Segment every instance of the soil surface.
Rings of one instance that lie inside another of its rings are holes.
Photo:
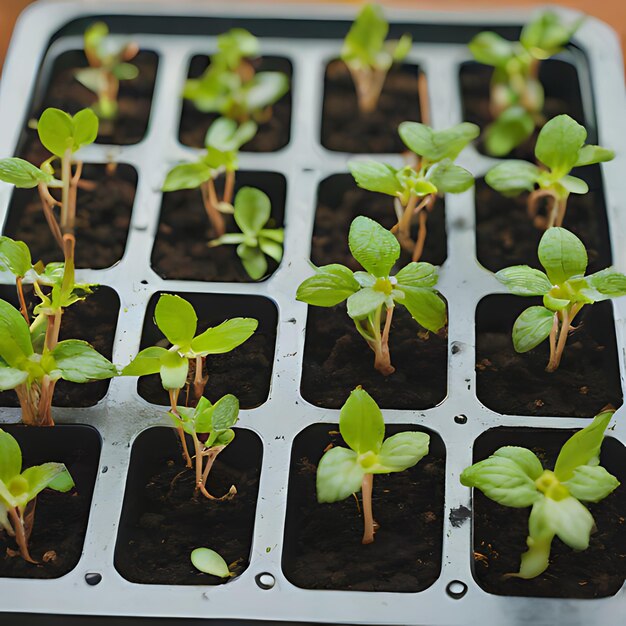
[[[86,426],[68,426],[58,425],[53,428],[29,428],[13,425],[3,425],[4,430],[11,433],[19,442],[23,455],[23,469],[47,462],[64,462],[77,486],[69,492],[61,493],[48,489],[42,491],[36,499],[35,517],[29,548],[31,555],[39,564],[28,563],[19,556],[10,556],[11,551],[18,550],[14,540],[9,538],[6,533],[0,532],[0,577],[50,579],[65,575],[75,567],[81,557],[100,452],[100,437],[94,429]]]
[[[397,222],[392,197],[359,188],[350,174],[338,174],[325,179],[319,187],[317,208],[312,241],[311,258],[312,262],[317,265],[340,263],[349,267],[354,271],[362,269],[350,253],[348,242],[348,235],[351,223],[359,215],[367,216],[390,230]],[[432,212],[429,213],[427,223],[427,236],[421,260],[437,265],[442,265],[447,256],[444,200],[438,197]],[[403,250],[397,267],[402,267],[411,261],[411,254]],[[415,217],[411,233],[413,240],[417,238],[418,225]]]
[[[337,60],[330,63],[327,67],[325,75],[321,139],[322,145],[330,150],[353,153],[397,153],[408,150],[397,133],[398,124],[405,121],[420,121],[420,106],[418,88],[418,78],[419,68],[414,65],[393,66],[388,74],[376,109],[370,113],[360,113],[353,81],[345,62]]]
[[[502,506],[490,500],[478,490],[474,489],[474,577],[482,588],[491,593],[510,596],[585,598],[607,597],[618,592],[626,577],[626,492],[623,485],[626,478],[623,461],[625,452],[623,445],[609,437],[602,446],[601,464],[621,481],[622,486],[600,502],[586,504],[595,519],[597,530],[591,534],[590,547],[584,551],[574,551],[557,538],[553,541],[549,568],[541,575],[533,579],[503,578],[505,574],[519,571],[521,554],[527,550],[526,541],[530,508],[519,509]],[[573,431],[559,432],[533,429],[530,433],[520,436],[514,429],[496,429],[485,434],[476,442],[477,450],[474,461],[482,460],[504,445],[516,445],[531,448],[539,457],[546,468],[552,469],[562,445]]]
[[[95,189],[79,189],[77,199],[76,232],[76,266],[80,268],[103,269],[111,266],[118,262],[124,254],[137,184],[137,174],[134,168],[128,165],[118,165],[113,174],[107,174],[105,165],[85,165],[82,180],[95,183]],[[63,255],[47,224],[37,190],[33,189],[15,189],[11,200],[4,234],[12,238],[25,241],[30,248],[33,261],[42,260],[46,263],[63,260]]]
[[[286,577],[294,584],[301,588],[399,592],[414,592],[426,589],[438,578],[441,567],[445,459],[441,440],[431,433],[431,452],[412,468],[403,472],[375,476],[372,503],[374,519],[381,525],[372,544],[362,545],[363,523],[359,505],[352,496],[340,502],[319,504],[316,498],[316,466],[328,444],[346,446],[337,432],[338,425],[315,425],[302,432],[294,442],[289,488],[283,567]],[[409,425],[387,427],[387,436],[404,431],[417,429]]]
[[[101,285],[83,301],[75,303],[64,311],[61,325],[60,340],[71,339],[81,339],[86,341],[107,358],[111,359],[120,303],[118,295],[113,289]],[[109,380],[80,384],[59,380],[55,386],[53,406],[60,407],[86,407],[93,406],[105,396],[109,386]],[[12,391],[0,392],[0,406],[18,407],[17,395]],[[3,286],[0,292],[0,296],[18,306],[14,288]],[[27,286],[25,292],[30,311],[39,301]]]
[[[544,371],[549,359],[549,346],[547,340],[534,349],[524,354],[514,352],[511,336],[513,324],[518,315],[529,306],[542,304],[540,298],[525,298],[508,295],[493,295],[485,298],[478,305],[476,317],[476,366],[478,399],[489,408],[502,414],[580,417],[593,417],[607,404],[621,406],[622,396],[611,302],[606,301],[584,307],[577,319],[577,330],[568,337],[560,367],[553,374]]]
[[[243,150],[253,152],[272,152],[283,148],[289,143],[291,126],[292,92],[293,87],[291,63],[286,58],[280,57],[266,56],[253,62],[257,72],[266,71],[279,71],[288,75],[291,83],[289,92],[282,97],[272,108],[272,114],[270,119],[259,124],[258,132],[251,141],[244,145]],[[218,118],[219,114],[199,112],[191,101],[183,100],[181,120],[179,130],[179,140],[185,145],[200,148],[204,147],[206,133],[211,124]],[[209,57],[205,55],[196,55],[191,61],[188,75],[189,79],[199,78],[209,65]]]
[[[203,205],[200,189],[163,193],[159,225],[152,252],[151,263],[154,270],[163,278],[170,279],[222,282],[254,282],[246,272],[237,253],[237,245],[224,245],[212,248],[207,245],[216,236]],[[267,228],[283,228],[286,191],[286,180],[281,174],[263,172],[237,172],[235,190],[245,186],[253,186],[267,193],[271,200],[272,212]],[[241,232],[231,215],[224,215],[227,233]],[[267,278],[272,275],[279,265],[267,256],[268,266]],[[221,176],[216,185],[217,193],[221,195],[223,188],[223,180]]]
[[[251,549],[261,464],[262,447],[259,438],[249,431],[237,429],[235,439],[218,457],[209,476],[207,488],[214,496],[222,496],[234,484],[238,490],[236,496],[228,501],[216,502],[194,493],[195,479],[193,471],[184,467],[176,430],[167,428],[153,428],[140,435],[134,444],[115,555],[115,567],[123,577],[135,583],[154,584],[216,585],[229,581],[199,572],[191,565],[190,554],[197,547],[208,547],[217,551],[229,565],[232,573],[239,575],[247,568]]]

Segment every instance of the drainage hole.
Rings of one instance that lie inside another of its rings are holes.
[[[463,414],[458,414],[460,415],[456,415],[454,418],[455,423],[463,425],[462,424],[467,424],[467,416]]]
[[[85,580],[89,586],[95,586],[99,584],[102,580],[102,576],[100,573],[94,572],[90,572],[85,575]]]
[[[259,588],[266,590],[272,589],[274,586],[276,581],[273,575],[268,573],[261,573],[255,576],[255,581]]]
[[[456,599],[460,599],[467,593],[468,587],[464,582],[457,580],[452,580],[446,587],[446,591],[451,598]]]

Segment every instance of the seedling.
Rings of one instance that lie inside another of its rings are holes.
[[[494,189],[506,196],[516,196],[524,192],[530,192],[527,204],[529,216],[537,228],[546,228],[562,225],[566,213],[567,203],[570,193],[583,194],[588,193],[588,187],[585,181],[570,175],[572,168],[609,161],[614,158],[614,151],[598,146],[585,144],[588,131],[567,115],[559,115],[546,123],[539,133],[535,149],[535,156],[543,167],[539,167],[529,162],[518,160],[505,161],[497,165],[487,173],[485,180]],[[547,216],[539,215],[539,205],[542,198],[548,199]]]
[[[508,267],[494,274],[513,294],[523,296],[543,296],[543,306],[533,306],[523,311],[514,323],[512,335],[515,350],[521,354],[531,350],[548,338],[550,343],[550,359],[545,371],[552,372],[559,367],[568,334],[573,328],[572,323],[584,305],[626,295],[626,276],[609,268],[585,277],[588,259],[584,245],[574,234],[562,228],[556,227],[547,230],[542,237],[538,250],[539,260],[546,273],[524,265]]]
[[[385,41],[389,28],[389,23],[384,18],[382,8],[375,4],[367,4],[362,8],[345,38],[341,53],[341,59],[346,63],[351,75],[355,86],[359,108],[362,113],[368,113],[375,110],[388,72],[393,63],[402,61],[409,52],[412,44],[412,39],[409,34],[405,34],[397,41]]]
[[[239,149],[255,135],[258,126],[251,120],[239,125],[234,121],[226,118],[219,118],[209,127],[205,140],[206,153],[196,162],[180,164],[168,172],[163,188],[167,192],[185,189],[200,189],[205,210],[217,236],[221,237],[225,232],[225,225],[222,213],[233,213],[232,201],[235,182],[235,174],[239,166],[238,157]],[[215,187],[215,180],[221,173],[225,173],[225,185],[222,200],[219,200]]]
[[[90,67],[76,70],[74,76],[78,81],[97,96],[97,102],[92,108],[101,120],[109,122],[115,119],[118,114],[118,97],[120,80],[134,80],[139,74],[139,68],[130,62],[140,52],[137,44],[133,42],[117,44],[111,41],[109,37],[109,27],[103,22],[96,22],[86,29],[84,36],[84,50]]]
[[[215,460],[219,454],[235,438],[235,433],[231,427],[238,421],[239,401],[234,395],[228,394],[213,404],[208,399],[201,397],[195,408],[177,407],[175,412],[170,411],[169,415],[178,430],[182,427],[183,431],[191,436],[194,444],[195,458],[196,488],[207,498],[211,500],[223,500],[231,498],[238,492],[234,484],[224,496],[217,498],[210,494],[205,485]]]
[[[374,535],[379,526],[374,520],[372,510],[373,478],[375,474],[385,474],[404,471],[417,464],[428,452],[430,439],[428,434],[417,432],[403,432],[384,439],[385,425],[382,414],[377,404],[367,392],[358,386],[351,394],[341,410],[339,423],[340,433],[348,447],[334,447],[324,453],[318,465],[316,482],[318,503],[341,501],[361,490],[362,496],[364,527],[362,544],[368,544],[374,542]]]
[[[204,113],[216,113],[242,123],[251,119],[259,123],[269,120],[272,114],[272,105],[289,91],[289,78],[284,73],[272,71],[260,72],[256,73],[248,58],[259,55],[258,39],[243,29],[233,29],[218,37],[218,52],[211,57],[210,65],[200,79],[187,79],[182,97],[192,101],[197,109]]]
[[[209,243],[210,248],[225,244],[232,245],[237,245],[237,253],[248,275],[254,280],[259,280],[267,273],[268,265],[266,255],[279,264],[283,254],[284,228],[272,229],[266,228],[271,216],[271,203],[269,197],[263,192],[253,187],[243,187],[238,192],[235,198],[234,209],[234,219],[241,232],[225,234]]]
[[[191,561],[195,568],[201,572],[222,578],[227,578],[235,575],[228,570],[230,569],[224,559],[216,552],[212,549],[201,547],[193,550],[190,556]]]
[[[398,222],[391,231],[396,233],[403,248],[412,253],[413,261],[418,261],[422,255],[427,232],[426,224],[428,215],[433,209],[436,198],[444,193],[462,193],[474,184],[472,173],[453,163],[462,150],[479,134],[479,128],[475,124],[463,123],[442,131],[435,131],[426,125],[415,122],[402,122],[398,130],[402,140],[412,153],[416,164],[397,169],[389,165],[371,160],[363,161],[349,161],[348,167],[359,187],[394,197],[394,207]],[[412,219],[418,215],[419,227],[417,240],[413,243],[410,232]]]
[[[10,434],[0,429],[0,531],[4,530],[10,537],[14,537],[23,559],[34,564],[38,563],[30,555],[28,545],[34,522],[35,501],[38,494],[46,488],[65,493],[74,488],[74,481],[63,463],[47,463],[22,470],[22,454],[18,443]]]
[[[566,46],[582,22],[582,18],[566,25],[552,11],[546,11],[524,26],[519,42],[512,42],[491,31],[482,32],[470,41],[469,48],[476,61],[494,67],[490,91],[490,111],[494,122],[487,127],[485,134],[485,148],[490,155],[500,157],[506,155],[529,138],[537,127],[543,125],[544,90],[539,78],[540,61],[551,58]]]
[[[590,425],[574,434],[562,447],[553,471],[543,468],[542,463],[532,451],[522,447],[508,446],[500,448],[490,457],[473,465],[462,472],[460,480],[463,485],[480,489],[487,497],[502,505],[517,508],[532,507],[529,519],[528,551],[522,554],[519,572],[507,575],[527,579],[535,578],[548,568],[552,540],[555,536],[576,551],[588,549],[590,535],[595,526],[594,518],[582,502],[599,502],[615,490],[621,483],[599,464],[599,455],[605,431],[613,415],[614,410],[605,410],[594,418]]]
[[[181,297],[163,293],[157,303],[154,315],[155,323],[171,345],[169,349],[159,346],[150,347],[143,350],[122,370],[122,375],[131,376],[141,376],[159,373],[163,387],[169,393],[171,414],[178,415],[177,405],[181,389],[187,386],[187,397],[189,401],[189,390],[193,391],[192,403],[197,404],[202,397],[209,377],[203,374],[206,357],[211,354],[221,354],[229,352],[246,341],[254,333],[258,326],[258,320],[251,318],[234,318],[226,321],[215,327],[211,327],[199,335],[195,335],[197,327],[197,316],[192,305]],[[182,418],[177,426],[187,466],[192,467],[191,458],[188,452]],[[189,376],[190,370],[190,360],[193,364],[192,372],[193,382]]]
[[[394,236],[379,224],[364,216],[353,219],[349,233],[349,246],[353,256],[366,271],[353,272],[341,264],[331,264],[317,268],[315,275],[305,280],[297,289],[297,299],[314,306],[331,307],[347,300],[347,312],[354,322],[356,329],[375,354],[374,367],[386,377],[396,371],[391,362],[389,347],[389,337],[393,315],[396,305],[404,305],[415,321],[429,331],[437,332],[446,325],[446,305],[434,287],[439,279],[436,266],[423,262],[411,262],[392,277],[390,273],[400,254],[400,245]],[[385,317],[384,327],[381,332],[383,313]]]

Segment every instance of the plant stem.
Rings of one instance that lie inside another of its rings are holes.
[[[365,474],[362,480],[362,493],[363,509],[364,531],[362,540],[362,544],[369,544],[374,542],[375,524],[373,517],[372,506],[373,474]]]
[[[560,198],[556,201],[557,205],[557,212],[554,226],[561,227],[564,219],[567,206],[567,197],[563,198]]]
[[[44,183],[38,183],[38,189],[44,215],[53,236],[62,250],[63,250],[63,245],[62,234],[60,228],[53,211],[53,207],[60,204],[56,199],[52,197]]]
[[[20,551],[22,558],[28,562],[35,564],[39,563],[32,558],[29,552],[22,519],[15,508],[10,508],[8,511],[15,533],[15,539]]]
[[[183,451],[183,457],[188,468],[192,468],[192,461],[188,449],[184,430],[182,426],[182,420],[177,427],[177,431],[180,439]],[[177,402],[180,389],[169,389],[170,409],[172,413],[180,418],[177,408]]]
[[[196,356],[195,363],[195,371],[193,387],[194,393],[194,400],[196,404],[202,398],[208,377],[204,377],[203,374],[204,358],[201,356]]]
[[[359,109],[362,114],[367,114],[373,112],[376,108],[386,79],[387,71],[374,68],[356,68],[348,64],[348,68],[352,77],[355,87]]]
[[[218,202],[213,180],[212,179],[200,185],[204,207],[210,222],[212,225],[216,235],[216,237],[221,237],[225,232],[225,224],[222,216],[217,207],[218,206]]]
[[[73,229],[73,224],[70,223],[70,210],[69,206],[70,202],[70,187],[72,175],[71,174],[71,159],[72,151],[68,148],[65,152],[62,158],[62,165],[61,169],[62,173],[62,195],[60,221],[60,227],[62,234],[71,233]]]
[[[423,253],[427,232],[427,226],[426,226],[428,214],[427,209],[420,210],[418,214],[419,226],[418,235],[413,252],[412,259],[413,263],[419,261]]]
[[[398,222],[391,230],[391,232],[397,233],[398,240],[403,248],[411,253],[414,247],[414,243],[411,238],[410,233],[411,223],[418,201],[418,196],[411,195],[402,215],[402,217]]]
[[[375,368],[385,376],[392,374],[395,370],[391,363],[388,342],[389,333],[393,312],[393,308],[387,309],[385,327],[382,336],[380,329],[382,310],[382,304],[376,311],[372,325],[375,335],[375,341],[368,343],[375,354]]]
[[[570,328],[570,312],[568,309],[564,309],[560,314],[561,322],[560,332],[555,352],[554,357],[550,359],[545,371],[554,372],[559,367],[562,356]]]
[[[430,125],[430,109],[428,95],[428,85],[426,75],[420,71],[418,75],[418,96],[420,108],[420,122],[425,125]]]
[[[236,487],[232,485],[227,493],[220,497],[213,496],[206,488],[206,483],[211,469],[219,453],[223,450],[225,446],[214,446],[202,452],[203,456],[206,456],[206,464],[199,488],[203,495],[210,500],[219,501],[230,499],[236,495],[237,491]]]
[[[560,209],[559,205],[560,201],[555,192],[550,189],[537,189],[530,193],[528,198],[527,205],[528,214],[536,228],[545,229],[556,225]],[[538,203],[540,199],[545,197],[551,199],[547,209],[547,217],[538,215]],[[563,215],[565,210],[563,206]]]
[[[559,324],[558,316],[555,311],[553,318],[553,325],[549,337],[550,353],[549,364],[554,363],[556,356],[556,344],[558,332]]]
[[[20,307],[20,311],[26,322],[30,327],[30,322],[27,305],[26,304],[23,290],[22,277],[17,276],[16,279],[16,285]]]
[[[225,203],[232,204],[233,195],[234,195],[235,176],[235,172],[231,170],[228,170],[225,175],[225,182],[223,196],[223,200]]]

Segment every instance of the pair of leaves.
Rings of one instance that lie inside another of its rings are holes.
[[[379,474],[404,471],[418,463],[428,452],[429,435],[419,432],[406,432],[384,439],[385,426],[382,414],[377,404],[366,391],[359,387],[353,390],[341,410],[339,426],[342,437],[349,448],[337,447],[332,448],[325,453],[319,462],[316,481],[318,502],[333,502],[341,500],[360,490],[363,478],[367,474]]]
[[[232,71],[236,71],[244,60],[258,56],[260,52],[260,46],[257,38],[245,29],[239,28],[233,28],[217,37],[217,44],[218,52],[212,56],[211,63],[221,65]]]
[[[63,158],[67,151],[73,154],[81,148],[94,142],[97,136],[99,123],[96,114],[90,109],[84,109],[72,116],[57,108],[47,108],[38,120],[37,129],[40,140],[44,147],[57,157]]]
[[[239,407],[239,401],[234,395],[228,394],[213,404],[206,398],[202,397],[195,408],[177,407],[178,415],[168,413],[177,427],[182,422],[183,430],[193,436],[200,434],[209,434],[208,438],[203,444],[205,448],[216,446],[227,446],[234,438],[235,434],[231,427],[238,421]]]

